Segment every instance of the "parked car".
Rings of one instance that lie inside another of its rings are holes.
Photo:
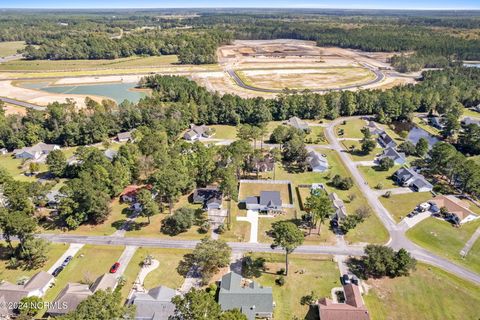
[[[116,273],[118,270],[120,266],[120,263],[119,262],[115,262],[110,269],[110,273]]]
[[[56,268],[52,273],[53,276],[56,277],[59,275],[64,268],[63,266],[60,266]]]
[[[66,267],[73,258],[72,256],[67,256],[63,262],[62,265],[64,267]]]
[[[351,282],[349,276],[347,274],[343,274],[342,279],[342,281],[344,285],[352,283]]]
[[[359,280],[354,274],[351,278],[351,282],[356,285],[360,284],[359,283]]]

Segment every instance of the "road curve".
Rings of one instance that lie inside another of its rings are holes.
[[[355,85],[341,86],[328,89],[309,89],[309,91],[319,93],[325,93],[331,91],[337,91],[358,88],[365,86],[374,84],[379,82],[383,80],[385,76],[381,71],[374,68],[366,64],[361,64],[365,67],[371,71],[375,73],[375,79],[369,81],[364,83]],[[236,73],[233,69],[227,69],[226,71],[229,76],[233,79],[236,84],[242,88],[249,90],[258,92],[273,93],[281,93],[285,90],[263,88],[252,86],[245,83]]]

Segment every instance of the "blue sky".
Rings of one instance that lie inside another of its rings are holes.
[[[205,7],[211,8],[220,7],[237,7],[266,8],[270,7],[283,8],[342,8],[389,9],[480,9],[480,0],[399,0],[395,1],[377,0],[336,0],[318,1],[314,0],[245,0],[240,1],[210,0],[167,0],[165,1],[153,0],[50,0],[0,0],[0,8],[174,8]]]

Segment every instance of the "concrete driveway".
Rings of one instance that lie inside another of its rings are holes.
[[[258,212],[253,210],[247,210],[247,216],[245,217],[237,217],[237,221],[242,221],[249,222],[251,225],[250,232],[250,236],[249,243],[258,243]]]
[[[52,274],[55,269],[60,266],[67,257],[70,256],[74,257],[77,253],[84,245],[83,243],[71,243],[69,247],[64,253],[51,267],[47,272],[51,274]]]

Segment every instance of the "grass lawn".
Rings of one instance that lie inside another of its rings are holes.
[[[393,279],[387,278],[376,280],[368,280],[368,284],[372,287],[367,295],[364,295],[364,299],[370,313],[372,320],[394,319],[405,320],[414,319],[418,320],[447,319],[478,319],[479,309],[473,306],[480,304],[480,287],[437,268],[423,264],[417,264],[417,270],[408,277],[401,277]]]
[[[278,254],[254,253],[253,257],[263,257],[266,261],[267,270],[262,274],[260,278],[254,279],[262,285],[272,287],[273,291],[273,297],[276,304],[274,311],[274,319],[281,320],[290,320],[297,316],[300,319],[318,319],[318,313],[314,307],[309,313],[309,308],[300,304],[301,297],[306,295],[313,291],[320,297],[330,296],[331,289],[340,286],[339,277],[340,276],[337,265],[330,256],[298,255],[294,254],[289,256],[289,275],[285,277],[286,281],[285,285],[281,287],[275,284],[276,272],[285,267],[285,258],[283,254]],[[303,269],[303,273],[298,272]]]
[[[310,144],[318,144],[322,145],[324,144],[328,144],[328,142],[325,136],[324,131],[324,127],[318,126],[311,126],[310,128],[310,132],[305,138],[305,143]]]
[[[111,266],[117,261],[124,249],[122,246],[110,246],[106,245],[102,246],[98,245],[89,245],[87,244],[77,253],[69,264],[59,275],[56,279],[54,287],[48,290],[44,298],[45,301],[53,301],[61,290],[63,289],[68,282],[77,283],[87,282],[89,283],[96,280],[96,278],[103,274],[108,272]]]
[[[379,198],[382,203],[389,212],[396,222],[399,222],[418,205],[429,200],[433,198],[432,194],[429,192],[414,192],[410,193],[394,195],[391,195],[390,198],[381,197]]]
[[[27,276],[31,276],[38,272],[42,270],[48,270],[61,256],[68,248],[69,244],[53,243],[50,244],[50,249],[47,254],[48,259],[45,265],[41,268],[29,270],[17,269],[9,269],[7,266],[8,261],[6,256],[7,252],[7,245],[3,240],[0,245],[0,280],[8,281],[15,284],[20,277]]]
[[[208,127],[211,128],[215,129],[215,135],[211,138],[220,139],[236,139],[237,137],[237,128],[236,126],[224,125],[212,125]]]
[[[26,176],[24,173],[29,171],[29,164],[24,164],[24,159],[18,159],[14,158],[10,153],[6,155],[0,155],[0,166],[6,169],[13,178],[17,180],[30,182],[34,182],[37,178],[34,176]],[[40,174],[47,171],[47,166],[44,164],[40,164]]]
[[[336,127],[337,133],[338,134],[339,129],[344,129],[344,133],[341,137],[339,134],[339,137],[344,138],[356,138],[360,139],[364,137],[360,130],[367,125],[366,121],[361,119],[351,119],[353,120],[348,120],[345,125],[341,124]]]
[[[230,207],[231,222],[230,226],[230,230],[225,231],[220,237],[222,239],[226,241],[239,242],[249,241],[251,223],[246,222],[242,221],[237,221],[237,216],[246,216],[246,210],[242,210],[238,208],[238,202],[232,201],[230,206],[228,202],[224,202],[224,208]]]
[[[17,50],[22,49],[26,46],[24,41],[7,41],[5,42],[0,42],[0,57],[3,57],[13,55],[17,53]]]
[[[178,62],[177,55],[166,55],[164,56],[140,57],[130,57],[111,60],[16,60],[7,62],[0,65],[0,70],[9,71],[46,71],[50,70],[54,71],[96,69],[114,69],[140,67],[156,67],[160,65],[170,65]],[[0,51],[1,49],[1,43],[0,44]]]
[[[180,261],[186,253],[191,252],[187,250],[177,249],[143,248],[142,247],[137,250],[131,260],[124,274],[124,276],[126,283],[122,289],[121,292],[124,299],[128,298],[128,294],[137,278],[139,272],[141,268],[141,264],[147,255],[151,255],[160,262],[159,267],[148,274],[144,281],[144,286],[147,290],[160,285],[164,285],[173,289],[179,288],[183,284],[184,279],[181,275],[177,273],[176,269]]]
[[[480,118],[480,113],[470,109],[464,108],[463,111],[463,116],[476,118]]]
[[[346,149],[349,150],[350,157],[351,157],[353,161],[371,161],[375,159],[376,155],[382,152],[382,148],[378,147],[377,147],[369,153],[368,154],[364,154],[361,150],[361,145],[360,141],[345,140],[341,141],[341,142]],[[350,151],[353,148],[353,151]]]
[[[480,274],[480,243],[478,240],[464,260],[460,257],[460,251],[478,227],[480,227],[480,220],[473,221],[465,224],[458,228],[453,227],[450,223],[436,218],[429,218],[424,220],[406,232],[408,238],[419,245],[429,250],[467,267]]]
[[[350,176],[336,151],[323,149],[318,151],[327,156],[330,168],[326,173],[309,172],[297,173],[289,173],[280,165],[276,165],[276,179],[290,180],[294,188],[300,184],[323,183],[328,192],[335,192],[344,201],[348,212],[353,213],[356,209],[369,206],[366,200],[363,196],[357,185],[355,185],[349,190],[338,190],[332,187],[327,184],[336,173],[344,177]],[[346,236],[346,240],[351,243],[365,242],[376,243],[385,243],[388,239],[388,233],[376,215],[372,212],[369,218],[352,230]],[[325,240],[321,238],[327,233],[333,234],[331,231],[324,232],[318,241],[323,244]],[[294,202],[299,211],[299,206],[300,200]],[[273,173],[268,173],[266,177],[272,178]],[[354,199],[350,202],[349,195],[354,195]],[[296,192],[294,192],[294,196],[297,197]],[[298,214],[299,218],[302,215]]]
[[[440,136],[440,130],[430,125],[426,122],[426,120],[418,118],[419,117],[414,117],[413,120],[414,123],[420,128],[424,130],[432,135],[436,136]]]
[[[385,171],[375,170],[377,168],[373,167],[363,166],[359,166],[358,168],[369,185],[370,187],[375,188],[379,184],[383,185],[382,189],[387,189],[399,187],[396,185],[391,177],[401,166],[395,166],[389,170]]]

